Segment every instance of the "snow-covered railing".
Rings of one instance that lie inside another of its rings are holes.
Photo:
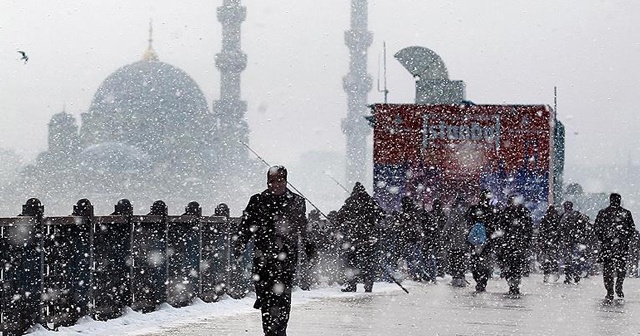
[[[31,199],[25,205],[21,216],[0,219],[0,309],[0,327],[3,335],[20,335],[37,322],[50,329],[75,324],[80,317],[88,315],[97,320],[104,320],[119,317],[127,306],[142,312],[154,311],[163,301],[177,307],[189,305],[196,296],[207,302],[214,302],[224,294],[239,298],[247,293],[247,280],[240,268],[236,267],[231,257],[230,236],[238,226],[239,219],[220,216],[201,216],[199,212],[175,216],[165,215],[127,215],[93,216],[93,208],[74,209],[74,216],[44,217],[44,209],[37,200]]]

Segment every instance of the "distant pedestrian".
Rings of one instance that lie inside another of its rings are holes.
[[[319,268],[319,256],[318,252],[326,243],[326,236],[322,231],[320,214],[319,210],[315,209],[310,211],[308,215],[307,236],[308,248],[300,251],[303,254],[299,256],[300,261],[299,266],[299,276],[298,276],[300,288],[304,290],[310,290],[311,286],[319,283],[319,277],[323,272]]]
[[[422,229],[423,212],[417,207],[412,199],[408,196],[404,196],[401,200],[401,210],[397,215],[397,219],[403,229],[401,233],[404,237],[403,240],[405,243],[403,256],[407,263],[409,276],[415,281],[435,281],[435,268],[432,273],[425,273],[425,259],[423,255],[423,239],[424,235]]]
[[[446,262],[443,239],[442,233],[446,224],[447,218],[442,201],[439,199],[434,199],[432,203],[431,210],[427,212],[424,221],[424,229],[425,236],[424,251],[424,255],[427,265],[428,272],[432,272],[433,276],[431,280],[435,281],[435,276],[444,277]]]
[[[377,203],[367,192],[362,183],[356,182],[352,192],[338,212],[337,219],[340,226],[340,233],[342,237],[342,242],[341,246],[344,252],[345,262],[345,282],[346,286],[342,291],[349,292],[355,292],[358,281],[361,280],[364,284],[365,292],[372,292],[377,259],[376,252],[379,236],[377,223],[383,218],[384,213]]]
[[[563,204],[564,211],[560,220],[560,238],[561,253],[564,264],[565,283],[569,284],[573,282],[578,283],[581,278],[581,260],[584,256],[586,246],[585,243],[585,237],[586,225],[588,218],[577,210],[573,209],[573,203],[566,200]]]
[[[468,253],[467,237],[469,230],[466,215],[468,208],[468,204],[462,196],[458,196],[454,201],[446,222],[442,235],[449,260],[449,267],[452,278],[451,285],[455,287],[466,287],[467,283],[465,277],[465,273],[467,265]]]
[[[560,215],[554,205],[550,205],[540,222],[539,227],[538,248],[540,253],[539,257],[542,267],[544,276],[543,278],[543,282],[548,282],[550,276],[554,274],[554,280],[557,281],[559,277],[558,259],[560,239],[559,224],[560,226]]]
[[[306,243],[306,232],[307,224],[305,202],[304,198],[290,191],[287,187],[287,169],[282,166],[273,166],[267,172],[267,189],[260,193],[252,196],[244,212],[236,243],[236,256],[242,255],[245,247],[251,236],[255,238],[253,265],[253,277],[257,299],[253,307],[262,311],[262,323],[264,334],[268,336],[277,336],[286,335],[291,306],[291,296],[295,273],[298,262],[299,239]]]
[[[604,285],[607,292],[605,302],[610,303],[614,297],[614,277],[615,279],[615,293],[620,299],[624,299],[623,285],[626,274],[626,261],[628,257],[630,242],[636,231],[631,212],[621,206],[621,196],[615,192],[610,195],[610,205],[606,208],[599,211],[595,221],[595,233],[601,243],[601,248],[598,261],[603,263],[603,273]]]
[[[468,241],[471,246],[470,266],[472,271],[473,277],[476,283],[476,292],[481,293],[486,291],[487,283],[492,274],[492,269],[491,260],[494,241],[493,235],[496,227],[496,210],[490,203],[492,195],[488,190],[482,190],[480,194],[478,203],[470,207],[467,213],[467,219],[470,230],[470,236],[468,236]],[[475,235],[476,232],[482,233],[482,235]]]
[[[524,205],[524,201],[521,196],[511,195],[507,206],[500,214],[500,222],[499,227],[503,230],[501,251],[503,252],[503,275],[509,286],[509,295],[516,296],[520,295],[520,288],[521,278],[528,266],[527,258],[531,243],[533,228],[533,223],[530,211]]]

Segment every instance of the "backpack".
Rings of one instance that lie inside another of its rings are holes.
[[[472,227],[469,232],[467,237],[467,241],[474,246],[479,246],[485,244],[487,241],[487,237],[485,225],[481,222],[476,222]]]

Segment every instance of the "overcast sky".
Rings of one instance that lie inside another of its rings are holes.
[[[511,0],[493,1],[461,0],[455,1],[379,0],[369,2],[369,28],[374,34],[374,42],[369,51],[369,72],[376,79],[383,41],[387,43],[389,102],[413,102],[414,86],[411,76],[391,55],[407,46],[418,45],[430,48],[443,58],[451,79],[466,81],[467,98],[479,104],[553,104],[553,87],[559,87],[558,116],[567,126],[567,169],[581,165],[611,162],[623,164],[638,156],[638,129],[640,125],[637,102],[640,91],[640,2],[603,0]],[[221,26],[216,17],[216,9],[223,1],[112,0],[108,1],[52,0],[2,0],[0,6],[0,147],[14,149],[29,160],[47,147],[47,124],[51,116],[63,109],[77,117],[88,108],[95,92],[105,78],[120,67],[140,60],[147,46],[149,19],[154,22],[154,47],[161,60],[184,70],[198,83],[209,103],[219,98],[219,73],[214,64],[214,55],[221,50]],[[242,48],[248,55],[248,67],[242,75],[242,95],[249,105],[248,118],[252,147],[271,162],[285,164],[296,161],[300,153],[311,150],[327,150],[344,152],[345,138],[340,129],[341,120],[346,116],[346,96],[342,88],[342,78],[348,71],[348,51],[342,36],[349,27],[349,0],[302,1],[298,0],[243,0],[249,15],[242,26]],[[370,103],[383,101],[375,86],[369,96]],[[25,66],[16,50],[25,50],[31,59]]]

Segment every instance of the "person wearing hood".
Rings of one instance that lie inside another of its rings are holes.
[[[358,279],[363,279],[365,292],[371,292],[373,287],[375,264],[375,251],[379,237],[377,227],[378,221],[383,218],[384,213],[377,203],[367,192],[362,183],[356,182],[352,192],[338,212],[337,220],[342,238],[341,245],[345,260],[345,280],[346,286],[342,291],[349,292],[355,292]]]

